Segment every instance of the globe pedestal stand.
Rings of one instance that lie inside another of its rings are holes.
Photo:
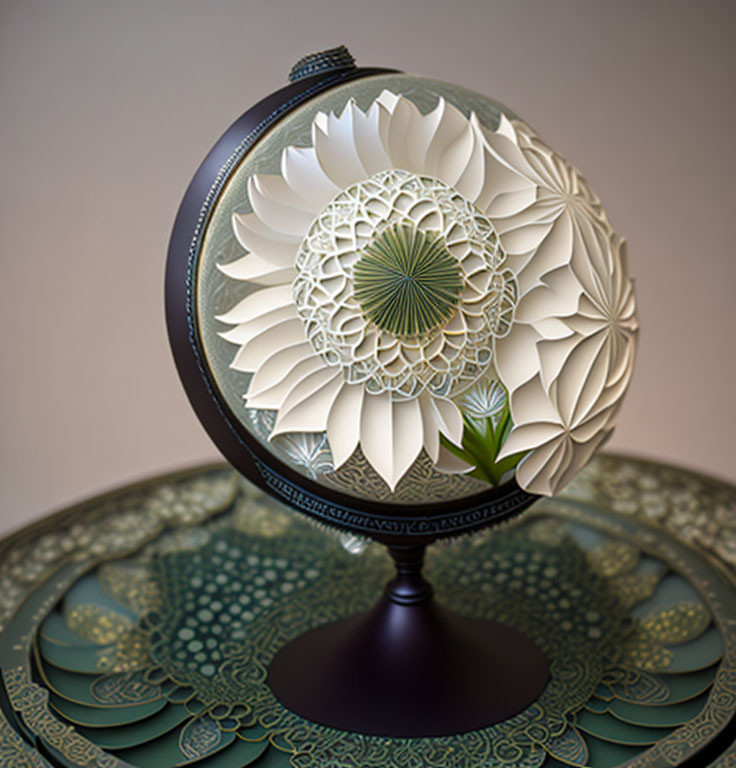
[[[312,721],[335,728],[366,734],[399,737],[443,736],[484,728],[519,713],[539,697],[549,678],[549,664],[536,645],[518,631],[497,622],[460,617],[434,601],[432,586],[421,576],[425,546],[388,547],[398,572],[375,607],[371,611],[318,627],[296,638],[277,653],[269,668],[267,681],[276,698],[287,708]]]

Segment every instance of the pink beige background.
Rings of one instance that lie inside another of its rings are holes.
[[[630,269],[636,278],[642,329],[638,367],[611,448],[669,461],[736,481],[736,301],[735,221],[736,66],[736,3],[681,0],[594,2],[587,0],[315,0],[208,0],[0,0],[0,326],[2,333],[0,533],[96,492],[154,473],[218,457],[185,400],[168,351],[163,314],[163,273],[169,231],[181,196],[200,160],[226,127],[256,100],[284,84],[289,68],[301,55],[345,42],[361,64],[390,66],[462,84],[505,102],[582,170],[604,203],[615,227],[629,238]]]

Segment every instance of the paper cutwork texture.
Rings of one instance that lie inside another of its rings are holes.
[[[451,737],[399,739],[363,736],[315,725],[282,708],[265,683],[268,663],[285,643],[312,627],[366,610],[375,603],[392,571],[389,557],[376,545],[358,546],[347,537],[330,536],[244,482],[234,491],[227,471],[198,470],[76,509],[56,521],[53,534],[29,532],[0,553],[0,584],[19,583],[20,591],[4,591],[0,643],[0,758],[9,766],[63,765],[114,768],[169,766],[304,768],[414,768],[418,765],[459,768],[615,768],[669,768],[694,761],[718,738],[728,759],[727,729],[736,712],[735,567],[716,553],[718,542],[734,542],[733,516],[722,518],[721,530],[689,547],[703,510],[736,509],[735,489],[665,467],[611,457],[593,460],[558,499],[541,501],[515,523],[429,549],[426,569],[441,602],[463,615],[505,621],[534,640],[551,661],[551,680],[539,699],[513,718],[485,729]],[[624,507],[630,487],[649,490],[636,507]],[[120,515],[150,523],[146,528],[114,528]],[[81,526],[95,545],[75,547]],[[651,526],[655,497],[659,529]]]
[[[322,459],[308,474],[339,488],[343,468],[362,461],[376,478],[366,490],[401,497],[400,483],[418,462],[429,462],[435,475],[460,476],[496,486],[514,474],[522,489],[547,496],[556,493],[574,476],[610,434],[633,368],[637,327],[632,281],[627,276],[625,248],[585,180],[566,160],[545,145],[527,124],[500,113],[497,126],[485,125],[473,110],[467,115],[440,95],[424,113],[410,98],[386,88],[363,109],[352,98],[339,110],[317,112],[311,121],[309,144],[281,147],[278,173],[252,173],[247,180],[247,206],[230,217],[235,245],[217,265],[227,281],[249,287],[246,294],[217,314],[221,337],[230,347],[230,369],[242,375],[242,415],[247,424],[268,417],[269,427],[258,432],[282,458],[303,466],[279,437],[300,441],[307,435],[324,437]],[[492,390],[507,408],[502,422],[471,407]]]

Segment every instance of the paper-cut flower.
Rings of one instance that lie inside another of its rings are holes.
[[[579,261],[572,267],[583,288],[576,313],[558,319],[555,334],[545,333],[545,321],[533,323],[540,335],[536,345],[540,361],[540,371],[513,391],[510,397],[511,410],[514,426],[503,447],[500,457],[531,450],[517,468],[517,479],[525,489],[550,496],[566,484],[611,433],[618,410],[632,373],[638,327],[632,283],[627,277],[624,244],[615,234],[610,233],[601,249],[593,251],[587,261]]]
[[[540,142],[525,124],[502,117],[496,132],[485,128],[473,113],[469,118],[443,100],[426,116],[408,99],[385,90],[364,114],[351,100],[340,115],[319,113],[312,124],[312,147],[287,147],[282,154],[280,175],[254,174],[249,180],[250,213],[233,216],[234,233],[248,254],[219,268],[229,277],[259,286],[219,319],[235,327],[220,335],[240,347],[231,367],[253,374],[245,397],[248,408],[276,411],[272,437],[292,433],[326,433],[336,471],[360,447],[367,461],[392,489],[424,450],[440,471],[461,472],[474,468],[460,458],[464,420],[485,397],[491,410],[494,394],[487,383],[499,378],[507,391],[514,425],[502,456],[530,450],[517,472],[522,487],[550,494],[580,467],[587,448],[603,439],[628,381],[633,355],[633,296],[609,225],[597,199],[574,169]],[[552,428],[553,424],[577,448],[551,451]]]
[[[492,219],[514,268],[522,292],[511,333],[496,345],[496,368],[509,393],[514,426],[498,458],[529,450],[516,470],[517,481],[527,490],[546,495],[554,494],[578,472],[613,429],[615,416],[632,375],[638,326],[632,280],[628,278],[624,243],[613,231],[598,200],[578,171],[544,144],[526,124],[516,121],[502,125],[502,130],[486,134],[491,153],[520,176],[537,184],[536,200],[521,211]]]

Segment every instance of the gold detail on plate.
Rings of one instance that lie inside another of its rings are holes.
[[[160,699],[162,695],[160,688],[144,681],[142,675],[110,673],[97,678],[90,686],[90,691],[94,699],[104,706],[113,706],[117,705],[123,707],[155,701]]]
[[[147,634],[142,633],[139,629],[134,628],[120,636],[115,644],[113,652],[109,655],[105,653],[99,657],[99,667],[114,673],[134,671],[146,665],[150,658],[150,647]]]
[[[665,646],[686,643],[699,637],[707,628],[711,622],[711,615],[704,603],[696,603],[688,601],[651,613],[638,622],[633,635],[625,646],[623,665],[630,665],[649,672],[666,672],[674,657],[674,652]]]
[[[27,672],[22,668],[4,669],[2,674],[10,703],[14,710],[19,713],[28,727],[36,734],[42,737],[49,745],[75,764],[97,768],[115,768],[120,764],[115,757],[106,753],[98,746],[79,735],[73,727],[62,722],[52,715],[48,707],[49,692],[32,682]]]
[[[180,733],[179,742],[180,749],[188,760],[194,760],[202,757],[215,750],[222,740],[223,732],[216,721],[207,714],[190,720]]]
[[[620,514],[633,516],[662,526],[680,540],[701,546],[732,567],[736,567],[736,497],[733,486],[680,469],[648,462],[628,460],[614,456],[599,456],[584,469],[572,495],[591,495],[596,502]],[[566,495],[571,495],[568,488]]]
[[[3,718],[0,722],[0,764],[6,768],[50,768],[49,764],[44,760],[38,752],[32,751]]]
[[[626,647],[622,660],[622,664],[649,672],[665,672],[670,665],[674,656],[672,651],[659,644],[652,644],[650,637],[644,631],[636,634]]]
[[[293,515],[284,509],[277,508],[263,492],[243,483],[244,492],[235,506],[232,522],[233,529],[246,534],[268,538],[276,538],[286,533],[293,520]]]
[[[147,569],[137,563],[132,565],[116,562],[102,565],[99,570],[99,581],[105,592],[113,597],[120,603],[138,614],[159,608],[161,604],[161,596],[157,584],[151,581]]]
[[[558,521],[553,518],[546,517],[532,522],[529,528],[529,536],[531,540],[540,543],[556,546],[560,545],[566,540],[567,536],[564,527],[560,526]],[[535,512],[541,511],[540,505],[545,502],[537,502]],[[493,535],[489,529],[488,536]]]
[[[610,581],[611,586],[617,594],[622,605],[630,609],[636,605],[642,603],[653,595],[664,574],[664,571],[657,573],[626,573],[613,577]]]
[[[76,606],[66,613],[65,618],[70,629],[84,639],[99,645],[108,645],[116,642],[133,627],[133,623],[131,619],[115,611],[92,604],[82,604]]]
[[[618,540],[609,539],[588,553],[588,558],[591,565],[600,575],[609,578],[632,571],[638,563],[640,558],[640,551],[630,543]]]
[[[736,768],[736,746],[734,746],[728,753],[721,756],[714,762],[710,768]]]
[[[31,587],[47,578],[64,562],[110,558],[136,551],[166,528],[199,523],[227,508],[232,502],[237,490],[237,474],[230,469],[218,469],[164,477],[133,491],[109,494],[92,503],[78,505],[65,511],[53,530],[48,530],[48,521],[41,521],[0,542],[0,631]]]
[[[695,718],[670,734],[641,756],[631,763],[631,768],[647,768],[661,764],[662,757],[668,765],[676,766],[695,749],[711,741],[727,724],[732,716],[736,701],[736,664],[733,657],[736,652],[736,636],[725,633],[724,660],[720,667],[713,685],[712,692],[702,712]]]
[[[644,618],[641,623],[644,630],[655,640],[661,643],[672,645],[686,643],[699,637],[705,630],[711,622],[711,614],[703,603],[683,602],[678,605],[661,610]]]

